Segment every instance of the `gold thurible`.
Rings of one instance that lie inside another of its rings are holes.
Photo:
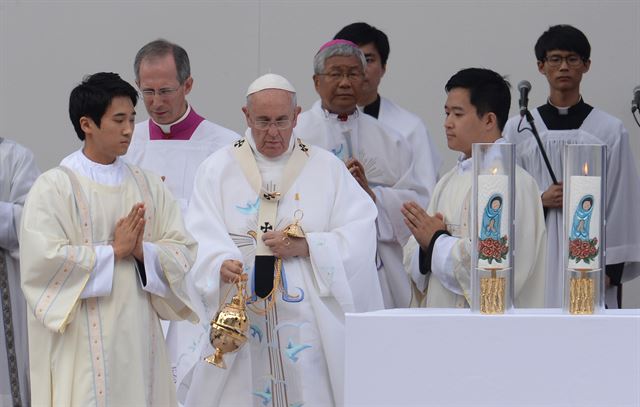
[[[246,281],[240,279],[236,283],[237,291],[231,301],[220,308],[213,318],[210,323],[210,343],[215,349],[215,353],[205,358],[205,361],[218,367],[226,369],[226,365],[223,359],[224,354],[237,351],[247,340],[247,334],[249,326],[249,321],[246,310]]]
[[[506,281],[505,277],[497,277],[496,273],[496,269],[491,269],[491,276],[480,278],[480,312],[483,314],[505,314],[505,293]]]
[[[594,313],[595,293],[595,279],[589,276],[585,271],[591,271],[589,270],[577,270],[581,273],[579,277],[570,277],[569,307],[570,314],[585,315],[589,315]]]

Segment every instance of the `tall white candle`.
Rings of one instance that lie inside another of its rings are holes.
[[[492,174],[478,175],[478,200],[477,215],[478,223],[477,227],[478,239],[478,267],[486,269],[500,269],[509,267],[509,262],[507,249],[511,244],[510,228],[508,224],[510,203],[508,193],[508,176],[503,174],[497,174],[497,167]]]
[[[568,232],[569,246],[569,258],[568,267],[574,269],[594,269],[598,267],[601,244],[600,232],[601,206],[601,176],[588,176],[588,168],[585,164],[582,176],[571,176],[569,184],[569,205],[564,215],[569,217],[569,228]]]

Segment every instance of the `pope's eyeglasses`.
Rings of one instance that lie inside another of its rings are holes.
[[[259,120],[253,121],[253,127],[258,130],[267,130],[273,125],[279,130],[285,130],[289,129],[292,123],[291,119],[285,119],[281,120],[272,121],[264,120]]]

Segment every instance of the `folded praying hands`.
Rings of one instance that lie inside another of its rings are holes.
[[[143,203],[136,203],[132,208],[128,215],[122,218],[117,221],[114,233],[114,240],[112,244],[114,255],[116,261],[132,255],[139,261],[143,261],[143,250],[142,246],[145,221],[145,209]]]

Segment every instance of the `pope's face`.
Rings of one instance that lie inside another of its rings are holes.
[[[114,97],[100,121],[100,126],[87,116],[83,116],[80,120],[81,127],[86,136],[84,150],[85,155],[93,161],[103,164],[111,164],[119,156],[123,155],[127,152],[131,139],[133,131],[135,118],[135,110],[130,97]]]
[[[139,81],[137,84],[143,95],[143,100],[149,116],[158,124],[171,124],[183,116],[187,109],[186,96],[191,90],[193,81],[190,76],[183,84],[178,83],[177,70],[173,55],[168,54],[161,57],[153,58],[146,58],[141,61],[139,69]]]
[[[300,112],[301,108],[292,104],[292,93],[279,89],[266,89],[250,95],[248,104],[242,109],[259,152],[269,158],[274,158],[283,154],[288,148],[293,131],[297,121],[297,117]]]
[[[326,59],[324,72],[313,76],[315,88],[321,99],[323,108],[328,109],[331,113],[342,114],[350,114],[356,109],[358,98],[362,91],[362,87],[364,74],[362,66],[357,57],[353,56],[334,56]]]

